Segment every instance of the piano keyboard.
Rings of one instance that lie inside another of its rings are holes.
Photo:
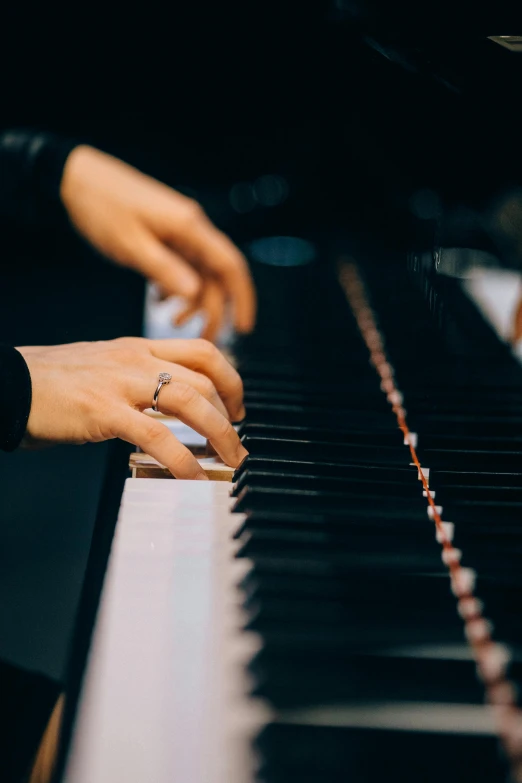
[[[259,329],[237,347],[239,364],[245,383],[247,418],[239,430],[250,455],[230,483],[129,479],[125,488],[93,638],[64,779],[69,783],[153,781],[157,783],[262,783],[362,781],[499,781],[510,766],[514,780],[521,780],[522,732],[516,700],[521,668],[520,569],[522,370],[452,280],[419,285],[401,269],[365,264],[364,270],[371,312],[352,295],[351,306],[324,269],[277,270],[257,283],[271,305],[260,308]]]

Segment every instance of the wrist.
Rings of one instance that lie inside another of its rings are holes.
[[[59,193],[61,201],[65,208],[69,211],[78,193],[81,188],[81,184],[85,177],[84,171],[89,168],[89,160],[92,156],[93,148],[82,144],[74,147],[70,152],[65,162],[61,178]]]

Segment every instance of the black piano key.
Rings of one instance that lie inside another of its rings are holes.
[[[362,518],[371,516],[374,509],[379,509],[379,505],[386,510],[390,519],[418,519],[420,524],[426,523],[427,517],[427,509],[422,497],[418,501],[399,498],[376,498],[370,491],[367,496],[337,492],[315,492],[311,490],[275,490],[263,487],[247,487],[240,494],[232,507],[232,512],[246,512],[259,510],[290,511],[294,510],[308,512],[316,511],[357,516]]]
[[[462,449],[425,449],[421,446],[417,452],[420,461],[423,466],[432,469],[457,470],[470,471],[479,470],[488,472],[494,468],[504,472],[515,471],[521,463],[522,457],[522,451],[493,451],[483,450],[469,451]]]
[[[436,574],[410,573],[390,573],[383,571],[365,575],[358,569],[342,574],[332,566],[328,567],[313,561],[307,561],[287,570],[283,561],[274,559],[260,559],[253,562],[252,567],[242,580],[241,587],[249,595],[256,589],[267,595],[281,595],[322,599],[335,601],[341,599],[358,604],[368,601],[376,602],[380,605],[401,606],[405,604],[422,607],[443,605],[451,595],[449,579],[447,573]],[[479,579],[479,584],[488,591],[488,600],[505,600],[506,588],[503,584],[492,583]]]
[[[410,462],[408,449],[404,446],[395,447],[382,445],[378,443],[360,444],[350,444],[328,443],[295,439],[277,439],[247,436],[243,436],[241,440],[248,452],[254,456],[271,458],[278,457],[289,459],[336,462],[347,462],[354,461],[362,464],[395,465],[402,467]]]
[[[393,446],[402,446],[404,441],[404,435],[398,427],[394,429],[376,430],[348,428],[314,428],[303,422],[302,426],[276,426],[272,424],[250,422],[246,419],[237,430],[240,436],[273,438],[290,440],[294,439],[328,443],[360,443],[366,445],[370,442],[377,442],[382,445]]]
[[[438,572],[445,571],[440,556],[431,539],[421,531],[419,535],[412,535],[411,530],[403,537],[391,528],[387,536],[380,532],[379,541],[372,546],[373,537],[371,531],[365,534],[355,535],[343,535],[338,532],[321,536],[308,533],[290,536],[278,535],[276,531],[266,531],[254,530],[246,533],[241,547],[237,553],[237,557],[258,558],[263,557],[326,560],[341,570],[374,567],[384,569]]]
[[[436,469],[431,469],[429,476],[430,484],[435,488],[442,488],[456,486],[465,486],[470,494],[473,492],[473,488],[479,486],[495,486],[522,487],[522,472],[507,472],[477,471],[473,472],[467,471]]]
[[[514,434],[522,432],[522,416],[514,416],[490,415],[487,410],[480,414],[468,414],[465,404],[459,414],[438,414],[426,415],[408,411],[408,424],[411,429],[419,433],[428,435],[442,433],[472,437],[482,436],[494,439],[499,438],[513,438]]]
[[[259,778],[265,783],[286,783],[299,780],[305,783],[344,783],[348,781],[370,781],[391,780],[403,783],[461,783],[472,780],[494,783],[505,780],[507,771],[496,737],[481,733],[454,733],[442,730],[431,732],[413,727],[411,731],[351,726],[315,725],[305,722],[306,712],[300,722],[298,714],[287,723],[272,723],[266,726],[255,743],[263,760]]]
[[[306,535],[324,537],[341,533],[354,535],[361,534],[383,535],[387,536],[391,534],[410,535],[417,538],[422,535],[424,540],[434,540],[436,531],[433,523],[427,516],[420,526],[417,518],[409,519],[402,517],[393,518],[386,513],[386,509],[373,509],[368,513],[362,515],[348,511],[337,513],[321,513],[260,511],[248,512],[235,530],[234,537],[238,538],[245,532],[257,530],[266,534],[293,535]],[[504,527],[508,532],[510,528]]]
[[[356,654],[336,659],[318,656],[313,660],[296,660],[294,656],[272,655],[266,647],[261,649],[248,666],[254,682],[253,694],[270,700],[278,709],[316,704],[352,703],[362,700],[439,702],[480,704],[484,702],[483,688],[477,677],[475,663],[463,646],[451,648],[433,646],[432,648],[413,647],[400,650],[383,650],[381,654]]]
[[[366,410],[387,412],[389,410],[386,400],[375,385],[374,379],[370,377],[370,384],[366,386],[360,383],[353,384],[345,391],[334,391],[324,384],[321,391],[312,392],[306,387],[294,391],[270,390],[245,389],[244,398],[247,411],[255,405],[262,409],[265,405],[269,409],[275,406],[283,408],[287,405],[293,410],[297,405],[305,412],[326,410],[334,408],[341,410]]]
[[[481,504],[482,502],[495,503],[495,502],[512,504],[515,505],[522,504],[522,486],[491,486],[485,484],[472,486],[460,485],[443,486],[436,489],[436,497],[438,503],[446,506],[452,502],[458,502],[465,499],[470,503]],[[435,491],[436,484],[432,481],[431,485]]]
[[[431,449],[449,449],[454,448],[459,450],[474,451],[497,451],[518,452],[522,451],[522,437],[508,436],[503,437],[482,435],[478,433],[471,435],[457,434],[450,431],[446,432],[442,431],[435,434],[423,433],[419,443],[422,448]]]
[[[245,487],[265,487],[275,489],[298,489],[320,491],[339,491],[366,494],[370,492],[380,496],[393,497],[421,498],[423,489],[422,485],[413,474],[409,483],[401,481],[383,480],[377,482],[372,478],[356,478],[333,476],[303,475],[287,472],[283,473],[254,471],[248,469],[242,472],[233,489],[232,496],[238,496]]]
[[[283,426],[301,426],[304,422],[309,426],[316,428],[352,427],[358,429],[365,427],[396,432],[397,428],[397,422],[389,410],[385,408],[381,411],[365,410],[349,410],[325,409],[286,405],[251,403],[247,409],[247,421],[255,423],[266,423]]]
[[[326,476],[354,478],[376,481],[392,481],[410,484],[413,478],[418,479],[418,470],[410,464],[406,467],[371,465],[363,465],[355,463],[336,463],[320,461],[289,460],[282,458],[266,458],[249,455],[234,474],[233,480],[237,481],[245,471],[258,472],[268,472],[280,475],[291,473],[299,475]]]
[[[299,723],[296,710],[331,704],[342,709],[381,700],[480,707],[483,692],[471,657],[434,656],[437,645],[464,646],[465,637],[435,531],[412,459],[353,320],[343,310],[342,329],[337,335],[333,312],[325,312],[317,324],[304,323],[292,289],[293,312],[301,327],[293,330],[287,312],[276,312],[265,330],[244,341],[240,364],[245,380],[247,417],[240,430],[251,456],[237,472],[234,510],[245,514],[236,531],[238,555],[249,562],[241,585],[245,625],[260,635],[261,650],[250,665],[255,691],[283,713],[294,710],[286,724],[274,723],[263,734],[259,745],[263,758],[259,780],[377,780],[395,774],[402,780],[498,779],[503,770],[496,740],[488,734],[424,730],[412,723],[403,729]],[[377,273],[368,267],[375,308],[404,401],[410,430],[418,434],[418,454],[444,519],[455,523],[455,545],[463,549],[463,564],[478,570],[476,594],[484,601],[485,616],[493,620],[494,637],[512,644],[517,663],[509,672],[518,682],[522,627],[517,617],[522,595],[519,529],[521,510],[522,374],[499,341],[483,331],[481,318],[467,312],[471,327],[454,342],[455,324],[442,334],[422,296],[405,276],[380,265]],[[457,316],[467,308],[455,285],[450,291]],[[377,740],[394,747],[390,752],[369,760]],[[437,757],[433,765],[426,761],[429,746]],[[422,656],[418,651],[431,645],[433,653]],[[293,742],[279,742],[287,729]],[[357,755],[367,740],[368,755]],[[263,744],[270,731],[276,739]]]
[[[441,622],[440,616],[434,617],[434,622],[428,622],[421,613],[417,617],[417,622],[412,614],[408,615],[407,621],[403,623],[400,616],[394,624],[391,619],[387,622],[380,615],[375,618],[375,625],[371,625],[369,617],[364,621],[350,623],[343,627],[318,623],[316,628],[308,622],[289,621],[285,622],[276,621],[260,613],[246,622],[245,628],[260,635],[267,647],[280,653],[284,652],[296,658],[312,660],[319,654],[331,657],[339,656],[343,658],[351,654],[388,649],[392,645],[428,645],[440,643],[455,644],[463,643],[462,622]]]

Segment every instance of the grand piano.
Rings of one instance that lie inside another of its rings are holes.
[[[420,40],[417,26],[397,24],[408,4],[398,4],[394,17],[385,4],[343,1],[328,11],[335,93],[358,64],[365,76],[351,81],[349,113],[339,99],[327,108],[329,144],[321,148],[321,177],[308,182],[297,164],[278,175],[280,203],[249,214],[248,188],[232,186],[222,224],[243,215],[233,233],[246,249],[259,294],[259,319],[254,333],[232,347],[244,381],[247,418],[238,427],[250,455],[230,482],[193,483],[155,478],[128,478],[128,448],[116,444],[100,507],[73,647],[55,780],[64,783],[229,783],[315,781],[485,781],[522,780],[522,718],[516,689],[522,670],[520,517],[522,510],[522,369],[509,341],[498,335],[470,294],[473,275],[520,267],[519,170],[509,108],[486,111],[483,97],[506,94],[520,72],[516,36],[487,37],[506,30],[432,27]],[[216,188],[197,194],[213,212],[222,200]]]

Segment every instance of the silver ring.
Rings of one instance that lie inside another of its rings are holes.
[[[157,403],[159,394],[161,389],[163,385],[168,385],[172,379],[171,374],[164,372],[159,373],[158,380],[158,384],[155,391],[153,396],[152,409],[153,411],[158,412]]]

